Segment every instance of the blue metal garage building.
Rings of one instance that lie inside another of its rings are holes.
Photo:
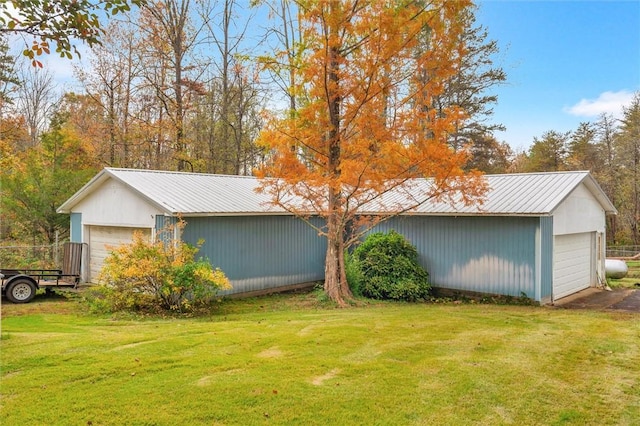
[[[417,247],[421,263],[427,268],[434,286],[457,290],[518,296],[525,295],[542,303],[548,303],[588,287],[598,285],[604,277],[605,217],[617,212],[589,172],[544,173],[493,175],[486,176],[489,189],[483,206],[468,206],[445,203],[426,203],[414,211],[382,223],[376,230],[384,231],[394,229],[405,236]],[[167,224],[181,216],[187,223],[181,236],[182,240],[194,244],[204,239],[200,253],[225,272],[234,286],[230,293],[249,293],[279,290],[323,279],[326,242],[312,228],[286,212],[269,205],[268,197],[255,191],[259,181],[252,177],[125,169],[106,168],[62,205],[57,212],[71,214],[71,241],[88,243],[87,265],[82,275],[86,281],[95,280],[109,247],[130,241],[134,231],[142,232],[152,238]]]

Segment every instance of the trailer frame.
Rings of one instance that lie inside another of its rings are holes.
[[[55,288],[77,288],[80,282],[82,260],[86,245],[85,243],[76,243],[68,242],[64,244],[64,252],[62,269],[41,269],[19,268],[0,268],[1,290],[3,295],[10,301],[14,303],[28,303],[34,298],[38,289],[46,289],[48,292]]]

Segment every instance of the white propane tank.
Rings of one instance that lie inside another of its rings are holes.
[[[628,269],[627,265],[623,260],[615,259],[605,259],[605,274],[607,278],[611,278],[618,279],[624,278],[628,273]]]

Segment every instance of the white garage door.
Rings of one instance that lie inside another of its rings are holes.
[[[96,282],[104,260],[108,255],[112,248],[132,241],[133,233],[137,231],[150,238],[151,234],[151,229],[122,227],[98,226],[90,226],[89,231],[90,273],[89,282]]]
[[[554,258],[553,299],[556,300],[574,293],[590,286],[592,282],[592,278],[595,274],[595,268],[593,242],[592,233],[573,234],[556,236],[554,242]]]

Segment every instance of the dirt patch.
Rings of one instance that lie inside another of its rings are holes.
[[[315,325],[309,325],[298,331],[297,335],[302,337],[306,336],[311,335],[316,327]]]
[[[278,358],[283,356],[283,352],[277,347],[273,347],[268,349],[267,349],[257,354],[258,357],[265,358]]]
[[[22,373],[22,370],[17,370],[15,371],[3,374],[2,377],[3,379],[7,379],[20,374]]]
[[[119,351],[137,347],[143,345],[156,342],[159,340],[155,339],[154,340],[150,340],[131,343],[113,347],[110,351]]]
[[[201,386],[199,387],[206,386],[207,386],[211,384],[213,377],[214,376],[206,376],[201,378],[196,382],[196,386]]]
[[[339,374],[340,370],[338,369],[334,369],[321,376],[318,376],[312,379],[311,383],[314,385],[319,386],[323,384],[326,380],[329,380],[334,378]]]
[[[197,380],[195,383],[196,386],[203,387],[211,385],[216,379],[223,375],[231,375],[243,373],[245,370],[237,368],[236,369],[232,369],[219,371],[215,372],[211,375],[204,376]]]

